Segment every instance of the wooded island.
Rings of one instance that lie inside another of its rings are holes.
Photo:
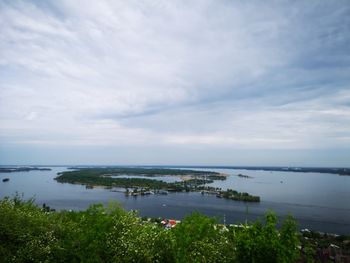
[[[102,186],[108,188],[118,187],[126,189],[125,194],[133,196],[144,195],[155,193],[181,192],[210,191],[214,189],[206,184],[212,184],[216,180],[226,180],[227,175],[224,175],[217,172],[180,169],[152,168],[126,167],[121,167],[113,168],[109,167],[107,168],[80,168],[76,170],[59,173],[55,180],[61,183],[82,184],[88,188],[92,188],[96,186]],[[242,193],[232,190],[223,191],[219,188],[215,193],[217,197],[229,199],[237,201],[260,202],[260,197],[250,195],[247,193]],[[160,177],[163,176],[174,176],[179,178],[179,181],[172,182],[168,182],[152,179],[152,177]],[[142,176],[150,178],[132,178],[132,176]],[[122,176],[131,176],[126,178]]]

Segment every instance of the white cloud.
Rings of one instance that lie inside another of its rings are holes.
[[[2,143],[24,144],[115,145],[162,145],[193,144],[217,146],[224,145],[241,148],[274,148],[285,149],[331,147],[350,147],[348,139],[350,123],[349,114],[350,67],[349,48],[346,44],[350,39],[349,29],[344,24],[349,23],[349,8],[342,0],[335,4],[309,1],[305,3],[286,2],[282,3],[213,1],[104,1],[58,1],[39,5],[34,2],[7,2],[0,5],[0,78],[0,139]]]

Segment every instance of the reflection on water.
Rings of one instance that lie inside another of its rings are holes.
[[[215,216],[222,219],[224,214],[228,223],[244,222],[246,220],[253,220],[265,213],[266,210],[271,209],[281,215],[292,214],[297,218],[301,228],[305,227],[321,231],[346,234],[350,234],[350,203],[346,200],[350,200],[350,177],[331,174],[302,173],[216,169],[207,169],[230,174],[226,181],[216,181],[212,185],[223,189],[230,188],[240,191],[245,191],[251,194],[261,196],[262,203],[252,203],[236,202],[231,200],[219,199],[214,196],[202,195],[198,193],[174,193],[167,195],[153,195],[141,197],[125,197],[123,193],[106,190],[101,188],[87,189],[83,186],[57,183],[54,179],[57,173],[67,169],[60,167],[52,167],[52,171],[35,171],[0,174],[0,197],[11,196],[17,192],[23,193],[25,198],[35,197],[36,201],[40,206],[44,202],[52,208],[61,209],[84,209],[93,203],[107,203],[112,200],[120,202],[125,209],[137,209],[141,215],[157,217],[180,218],[196,210],[211,216]],[[177,178],[172,176],[152,177],[152,179],[177,180]],[[254,178],[246,178],[235,176],[240,173]],[[10,178],[10,182],[2,182],[2,178]]]

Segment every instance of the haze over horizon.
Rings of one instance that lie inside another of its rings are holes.
[[[24,164],[179,165],[221,165],[350,167],[350,5],[348,0],[330,1],[250,1],[203,0],[199,1],[67,1],[9,1],[3,0],[0,4],[0,164]]]

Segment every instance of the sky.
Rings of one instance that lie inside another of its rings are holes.
[[[85,164],[238,165],[317,166],[350,166],[350,4],[348,0],[291,1],[165,0],[126,1],[48,0],[26,1],[0,0],[0,164]]]

